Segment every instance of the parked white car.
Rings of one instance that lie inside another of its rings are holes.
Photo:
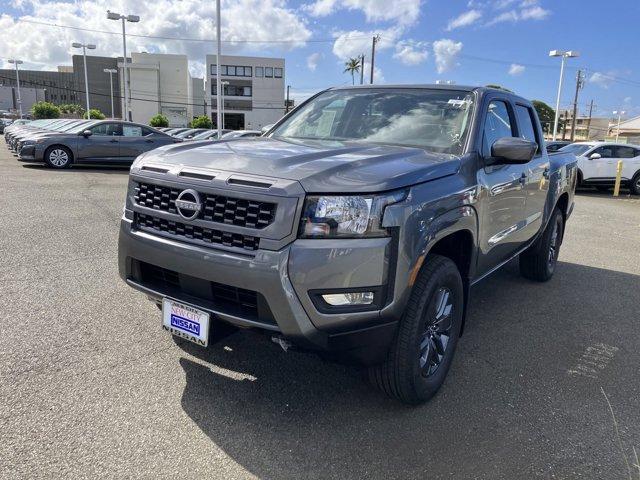
[[[622,185],[627,187],[636,195],[640,195],[640,146],[627,144],[604,142],[578,142],[563,147],[558,151],[576,154],[578,162],[578,181],[581,186],[594,186],[600,189],[607,189],[614,185],[617,171],[617,162],[622,159]]]

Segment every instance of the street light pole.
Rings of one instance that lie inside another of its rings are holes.
[[[217,106],[216,110],[217,138],[220,139],[222,135],[221,120],[221,109],[222,93],[220,56],[221,58],[221,11],[220,0],[216,0],[216,41],[217,45],[216,64],[216,100]]]
[[[86,53],[86,49],[96,49],[96,46],[92,44],[84,44],[75,42],[71,44],[73,48],[82,48],[83,52],[84,72],[85,86],[86,108],[87,115],[87,119],[90,119],[90,105],[89,96],[88,77],[87,72]]]
[[[223,86],[222,91],[221,103],[220,107],[221,115],[222,129],[224,129],[225,120],[224,119],[224,86],[229,85],[229,81],[220,81],[221,85]]]
[[[621,117],[622,115],[626,114],[626,111],[620,110],[622,111],[613,111],[613,114],[618,116],[617,121],[616,138],[616,142],[618,142],[620,129]]]
[[[105,69],[102,71],[109,74],[110,82],[110,88],[111,110],[111,118],[115,118],[114,111],[114,103],[113,88],[113,84],[112,75],[118,71],[115,69]]]
[[[21,120],[23,115],[22,110],[21,93],[20,89],[19,70],[18,65],[23,63],[23,61],[22,60],[14,59],[9,59],[8,62],[14,64],[15,64],[16,75],[17,91],[17,101],[19,109],[19,114]]]
[[[559,116],[560,100],[564,73],[564,69],[566,58],[578,57],[580,53],[573,51],[569,51],[553,50],[549,52],[549,57],[561,57],[561,64],[560,77],[558,87],[555,113],[553,133],[553,140],[555,141],[557,137],[557,132]]]
[[[140,17],[136,15],[125,15],[109,11],[107,11],[107,18],[111,20],[121,20],[122,22],[123,57],[123,81],[124,83],[123,120],[131,120],[130,115],[130,101],[128,92],[129,88],[128,82],[127,67],[126,35],[125,24],[125,20],[129,22],[136,23],[140,21]]]

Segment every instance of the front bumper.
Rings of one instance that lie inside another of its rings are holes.
[[[18,155],[20,161],[36,161],[36,145],[25,145],[20,148]]]
[[[381,310],[328,313],[318,311],[308,292],[315,291],[369,287],[390,288],[389,271],[393,271],[393,240],[389,238],[358,240],[298,240],[277,251],[260,249],[253,254],[238,253],[186,243],[137,230],[133,224],[131,211],[126,211],[121,223],[119,242],[119,275],[131,286],[158,302],[164,295],[187,302],[210,312],[215,319],[242,327],[259,328],[283,337],[300,347],[316,350],[337,352],[361,363],[374,363],[383,359],[394,336],[398,318],[381,314]],[[201,280],[256,292],[266,301],[275,321],[268,323],[219,308],[214,304],[186,295],[180,290],[169,290],[150,284],[136,274],[136,267],[141,262],[184,275],[187,281]],[[385,292],[386,308],[392,300],[394,292]]]

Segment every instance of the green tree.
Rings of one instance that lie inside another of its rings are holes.
[[[532,103],[536,111],[544,131],[548,133],[551,131],[554,122],[555,116],[555,110],[543,101],[537,100],[532,100]]]
[[[354,77],[355,73],[360,72],[361,67],[361,63],[359,58],[351,58],[346,62],[345,63],[345,68],[343,72],[344,73],[350,73],[352,77],[352,85],[354,85],[355,81]]]
[[[157,114],[152,117],[149,122],[149,125],[156,128],[167,127],[169,126],[169,122],[167,117],[161,114]]]
[[[104,120],[106,117],[100,110],[96,109],[91,109],[89,110],[90,118],[85,111],[83,118],[87,119],[88,118],[96,120]]]
[[[206,115],[202,115],[195,118],[190,122],[191,124],[191,128],[202,128],[211,129],[212,127],[212,123],[211,119],[207,116]]]
[[[53,104],[45,101],[41,101],[33,104],[31,110],[31,114],[34,119],[46,119],[59,118],[61,113],[59,108]]]

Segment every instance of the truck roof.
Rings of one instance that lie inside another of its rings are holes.
[[[467,92],[478,92],[482,94],[490,92],[498,92],[523,101],[530,102],[529,100],[516,94],[516,93],[491,87],[481,86],[475,86],[451,84],[386,84],[382,85],[346,85],[333,87],[327,90],[371,89],[426,89],[449,90],[453,90]]]

